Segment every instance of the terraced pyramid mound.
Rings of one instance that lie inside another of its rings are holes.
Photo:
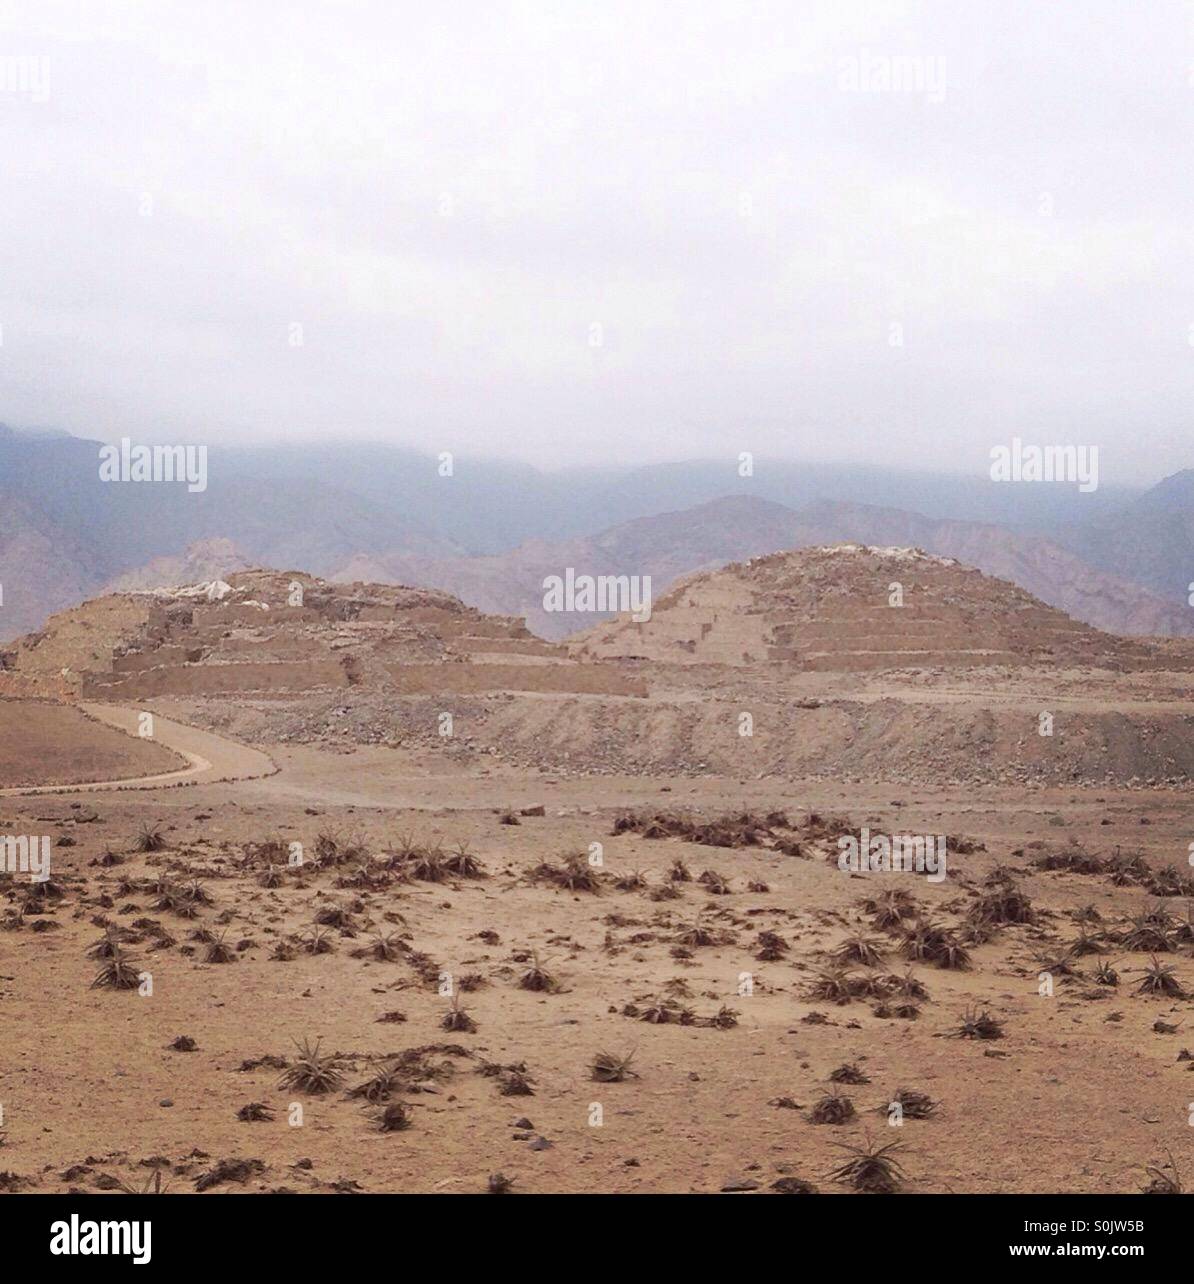
[[[574,641],[575,654],[592,658],[643,659],[659,663],[743,666],[768,662],[803,671],[845,671],[1042,664],[1148,667],[1161,663],[1153,647],[1100,632],[1043,603],[1015,585],[921,550],[844,544],[771,555],[690,577],[655,604],[650,620],[639,623],[624,617],[596,627]]]
[[[41,632],[25,636],[0,656],[0,696],[41,696],[59,699],[129,699],[295,693],[364,686],[405,693],[516,690],[633,692],[634,683],[571,659],[564,649],[532,637],[519,619],[483,614],[442,591],[366,584],[332,584],[303,573],[251,570],[220,580],[179,588],[108,595],[53,616]]]

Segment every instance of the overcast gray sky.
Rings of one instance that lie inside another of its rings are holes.
[[[1150,480],[1194,462],[1194,181],[1194,5],[1163,0],[732,3],[619,0],[469,4],[5,0],[0,10],[0,419],[103,437],[206,442],[357,437],[523,458],[542,466],[694,457],[734,451],[984,471],[991,445],[1011,439],[1100,445],[1104,480]]]

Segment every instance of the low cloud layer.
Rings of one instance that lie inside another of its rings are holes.
[[[1185,158],[1194,110],[1194,19],[1187,4],[936,3],[457,5],[444,17],[412,4],[115,4],[18,0],[0,32],[0,146],[7,178],[0,255],[0,419],[104,437],[214,442],[366,438],[557,464],[618,462],[741,452],[985,472],[992,444],[1022,439],[1100,446],[1105,481],[1149,481],[1192,462],[1189,410],[1194,358],[1194,233]]]

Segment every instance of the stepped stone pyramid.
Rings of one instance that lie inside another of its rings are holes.
[[[789,669],[838,671],[1019,665],[1045,663],[1110,667],[1150,667],[1161,662],[1149,645],[1106,634],[1044,604],[1010,582],[985,575],[954,560],[911,549],[844,544],[770,555],[689,577],[655,604],[650,620],[638,624],[624,616],[596,627],[574,640],[574,653],[589,658],[638,658],[664,663],[744,666],[773,662]]]
[[[162,696],[223,696],[290,693],[359,686],[386,688],[400,694],[510,690],[640,695],[643,684],[608,667],[577,662],[564,648],[533,637],[520,619],[481,613],[442,591],[369,584],[332,584],[303,573],[250,570],[204,584],[105,596],[54,616],[40,632],[22,638],[0,656],[0,695],[127,701]]]

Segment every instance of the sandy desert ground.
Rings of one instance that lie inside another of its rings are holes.
[[[1190,1105],[1194,812],[1181,752],[1190,689],[1171,671],[793,675],[805,694],[771,693],[776,705],[796,710],[808,727],[833,710],[879,702],[890,727],[915,706],[963,707],[994,728],[1000,703],[1034,718],[1043,698],[1083,718],[1077,761],[1094,752],[1115,762],[1107,780],[1053,779],[995,734],[989,772],[959,770],[967,755],[866,757],[850,778],[827,768],[800,776],[742,757],[731,772],[732,743],[702,766],[676,738],[677,675],[649,679],[647,696],[575,692],[494,696],[452,742],[398,733],[373,744],[357,733],[333,741],[301,730],[320,726],[322,700],[307,692],[86,702],[84,711],[39,702],[41,736],[69,721],[70,753],[39,760],[60,782],[122,780],[124,786],[32,795],[8,778],[0,804],[4,834],[49,835],[55,845],[48,884],[6,879],[0,899],[0,1187],[28,1192],[140,1189],[159,1180],[170,1191],[716,1192],[855,1188],[835,1176],[850,1148],[896,1144],[897,1187],[911,1192],[1132,1191],[1194,1176]],[[851,873],[838,868],[839,838],[856,833],[946,835],[949,872],[939,883],[918,873]],[[611,738],[635,700],[672,752],[670,770],[618,769]],[[536,763],[528,745],[570,719],[577,735],[572,765]],[[350,725],[361,726],[376,697],[367,683],[334,696]],[[425,692],[385,697],[395,727],[425,714]],[[183,785],[151,778],[197,756],[207,764]],[[686,702],[706,711],[717,703],[698,672]],[[139,712],[156,715],[155,743],[130,736]],[[1179,746],[1157,757],[1133,718]],[[723,672],[717,698],[735,707],[734,680]],[[512,736],[513,709],[521,706],[528,731]]]

